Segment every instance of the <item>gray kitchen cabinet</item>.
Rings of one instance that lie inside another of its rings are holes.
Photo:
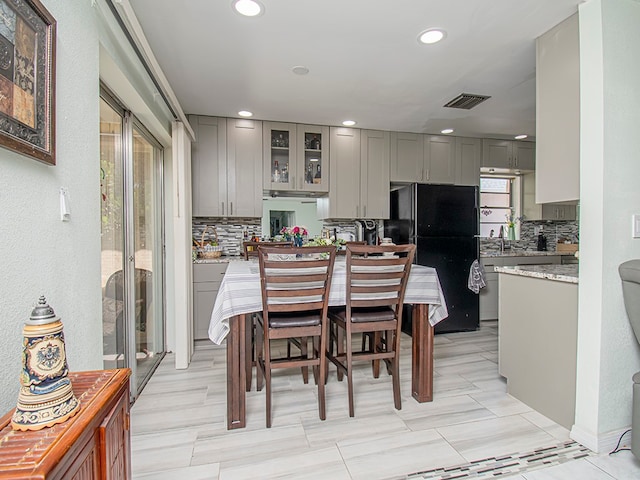
[[[455,184],[456,168],[456,161],[455,156],[456,152],[455,145],[455,137],[431,135],[424,135],[424,163],[422,173],[422,181],[426,183]]]
[[[495,265],[501,266],[501,262],[496,262],[497,258],[482,258],[481,262],[485,271],[485,278],[486,286],[479,291],[479,315],[480,321],[487,320],[494,320],[498,318],[498,273],[493,270]]]
[[[208,339],[208,330],[212,311],[219,288],[227,267],[227,263],[205,263],[201,264],[193,264],[193,311],[194,333],[194,340],[204,340]]]
[[[328,147],[329,128],[322,126],[304,125],[288,123],[264,122],[263,127],[263,170],[264,174],[263,183],[263,188],[268,191],[291,192],[307,192],[326,193],[329,189],[329,170]]]
[[[580,197],[580,136],[581,132],[580,97],[581,90],[580,45],[580,30],[577,12],[536,39],[536,172],[538,189],[537,198],[540,203],[553,203],[568,201],[578,201]]]
[[[231,217],[262,217],[262,140],[262,122],[248,119],[229,119],[227,121],[227,203],[222,205],[222,216]]]
[[[512,144],[514,163],[513,168],[524,170],[535,170],[535,149],[536,147],[534,142],[530,142],[514,141]]]
[[[403,132],[390,132],[390,182],[415,182],[422,181],[422,172],[424,161],[424,135],[420,134]]]
[[[493,320],[498,319],[499,295],[498,273],[493,270],[495,266],[536,265],[557,265],[562,263],[562,255],[545,255],[541,256],[516,256],[482,257],[480,261],[485,271],[485,276],[486,286],[479,291],[479,312],[480,320]]]
[[[478,138],[456,137],[455,142],[456,156],[455,160],[456,164],[455,170],[456,174],[455,184],[460,185],[479,186],[480,178],[480,171],[482,159],[482,140]]]
[[[294,183],[296,179],[297,170],[296,153],[296,125],[291,123],[263,122],[263,188],[266,190],[295,190]]]
[[[576,205],[552,204],[542,204],[542,220],[576,220]]]
[[[535,170],[535,144],[531,142],[514,141],[494,139],[483,139],[483,145],[482,166],[490,168],[503,168],[508,169],[531,170]]]
[[[389,170],[390,154],[390,133],[385,131],[361,130],[360,190],[360,213],[359,218],[384,219],[389,219],[389,195],[385,194],[390,190]]]
[[[262,123],[250,120],[191,115],[189,120],[196,134],[196,139],[192,146],[192,214],[196,217],[260,217],[262,213]]]
[[[536,197],[535,173],[529,173],[522,176],[522,196],[523,214],[526,220],[576,220],[577,210],[576,205],[550,203],[544,204],[539,204],[535,203]]]
[[[323,218],[346,218],[351,219],[360,218],[363,213],[361,209],[360,183],[361,173],[361,130],[343,127],[330,127],[330,189],[328,197],[317,199],[318,217]],[[388,189],[384,194],[388,198]]]
[[[227,123],[225,118],[190,115],[189,121],[196,135],[196,140],[192,144],[191,170],[192,174],[192,216],[222,216],[222,206],[227,200],[227,194],[226,129]]]
[[[390,182],[399,182],[447,183],[451,184],[455,183],[456,167],[456,160],[455,137],[418,134],[402,132],[391,132],[390,171]]]

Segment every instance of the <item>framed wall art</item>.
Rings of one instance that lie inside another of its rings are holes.
[[[48,164],[55,165],[55,56],[56,21],[38,0],[0,0],[0,145]]]

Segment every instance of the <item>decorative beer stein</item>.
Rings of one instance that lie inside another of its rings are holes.
[[[11,425],[14,430],[39,430],[65,421],[79,411],[80,402],[74,395],[68,373],[62,322],[47,303],[45,297],[41,296],[29,319],[25,323],[23,330],[23,349],[21,383],[16,410],[13,415]]]

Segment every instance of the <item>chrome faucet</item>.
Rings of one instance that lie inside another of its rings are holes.
[[[507,249],[511,249],[511,245],[510,243],[506,245],[505,246],[504,232],[504,228],[501,224],[499,232],[498,237],[500,241],[500,250],[501,254],[504,254],[505,247]]]

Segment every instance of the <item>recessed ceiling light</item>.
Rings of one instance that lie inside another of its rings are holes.
[[[309,68],[304,66],[295,66],[292,68],[292,72],[297,75],[307,75],[309,72]]]
[[[419,34],[418,39],[419,42],[425,44],[433,44],[438,42],[444,39],[446,35],[445,31],[440,29],[435,28],[431,28],[424,31]]]
[[[454,129],[450,128],[448,128],[441,130],[441,133],[444,134],[450,134],[454,132]]]
[[[514,137],[516,140],[520,140],[524,139],[528,137],[528,135],[524,134],[520,134],[522,135],[518,135]]]
[[[341,123],[345,126],[353,126],[357,123],[355,121],[351,120],[346,120]]]
[[[243,111],[239,111],[238,114],[239,115],[243,117],[252,117],[253,115],[253,113],[249,111],[241,110]]]
[[[233,4],[235,10],[242,15],[252,17],[260,15],[264,12],[264,8],[262,4],[255,0],[235,0]]]

